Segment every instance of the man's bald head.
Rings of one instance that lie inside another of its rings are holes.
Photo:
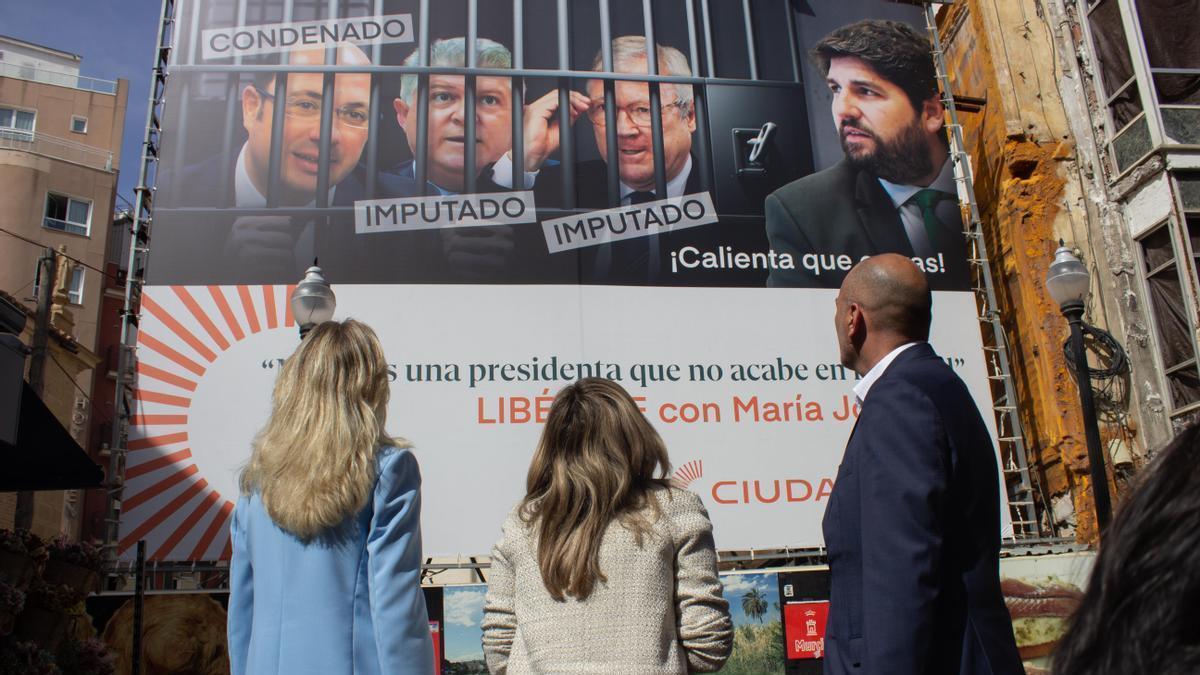
[[[932,297],[925,275],[910,259],[901,255],[889,253],[873,256],[853,267],[847,274],[841,287],[841,293],[845,302],[859,304],[863,309],[870,331],[880,334],[891,333],[908,341],[928,339],[931,320]]]

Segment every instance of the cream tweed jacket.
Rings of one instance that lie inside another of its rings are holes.
[[[536,531],[522,523],[515,507],[504,522],[502,538],[494,548],[483,622],[483,648],[489,670],[496,675],[511,673],[651,675],[717,671],[731,651],[733,636],[727,601],[722,597],[711,523],[698,496],[680,488],[655,489],[662,514],[639,546],[633,533],[615,521],[606,531],[600,551],[600,566],[608,583],[598,582],[587,600],[554,601],[544,587],[538,565]]]

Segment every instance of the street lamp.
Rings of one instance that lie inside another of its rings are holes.
[[[1083,336],[1086,325],[1082,319],[1089,287],[1089,275],[1085,266],[1070,248],[1060,245],[1050,266],[1046,281],[1047,290],[1069,322],[1071,334],[1069,339],[1084,420],[1090,472],[1099,531],[1103,533],[1111,518],[1111,500],[1109,492],[1104,457],[1101,447],[1090,374]]]
[[[318,324],[332,319],[336,305],[335,294],[323,276],[321,268],[317,266],[314,259],[314,265],[307,269],[305,278],[297,285],[290,298],[293,315],[298,324],[301,339]]]

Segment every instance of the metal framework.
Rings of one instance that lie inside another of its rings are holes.
[[[974,289],[980,313],[979,319],[990,332],[991,344],[984,345],[992,390],[997,433],[1015,540],[1036,538],[1042,535],[1029,474],[1026,450],[1009,359],[1007,341],[1000,318],[981,219],[974,194],[973,173],[949,80],[945,57],[936,23],[936,7],[932,4],[924,4],[926,25],[933,47],[932,51],[943,102],[950,120],[948,127],[956,181],[961,187],[960,196],[965,196],[967,213],[964,233],[967,237],[973,267],[977,275],[978,284]]]
[[[351,207],[330,207],[328,197],[333,78],[336,73],[411,74],[418,76],[414,174],[418,187],[428,184],[429,76],[440,74],[462,75],[467,84],[464,103],[466,167],[473,167],[476,140],[474,78],[488,76],[510,78],[513,95],[513,175],[524,176],[523,90],[526,77],[550,78],[558,82],[560,128],[570,128],[569,88],[572,81],[602,80],[606,119],[616,118],[615,83],[623,80],[649,83],[656,191],[665,195],[661,84],[692,85],[697,127],[695,151],[702,191],[713,186],[709,124],[705,103],[706,85],[737,85],[802,87],[801,51],[791,1],[780,0],[787,26],[791,80],[760,80],[751,1],[741,2],[750,79],[722,77],[718,71],[710,0],[685,0],[690,75],[659,74],[657,59],[648,59],[648,73],[614,72],[608,0],[596,0],[600,11],[602,72],[570,68],[570,0],[557,0],[557,69],[524,68],[524,0],[513,0],[513,68],[477,68],[474,37],[478,34],[478,0],[467,0],[468,31],[466,67],[430,66],[430,0],[419,0],[416,66],[336,65],[335,49],[326,49],[325,65],[245,65],[238,57],[229,65],[197,64],[200,2],[192,3],[187,47],[182,60],[169,65],[177,73],[225,73],[227,130],[235,127],[239,77],[244,74],[322,73],[323,82],[316,208],[278,208],[284,105],[274,106],[267,207],[263,209],[220,209],[226,215],[284,215],[326,217],[351,211]],[[965,230],[978,280],[975,290],[982,322],[990,332],[991,346],[985,346],[1004,472],[1014,528],[1014,545],[1034,546],[1055,541],[1041,538],[1003,329],[1000,322],[979,214],[973,195],[973,180],[936,27],[934,5],[924,6],[939,81],[949,115],[953,164],[969,216]],[[105,551],[113,574],[129,574],[133,568],[116,562],[120,504],[129,422],[133,412],[130,388],[133,383],[138,302],[144,278],[166,82],[174,32],[175,0],[164,0],[130,247],[130,269],[126,284],[116,394],[118,422],[114,426],[109,472]],[[725,552],[721,560],[744,566],[763,560],[822,562],[825,552],[821,548]],[[575,209],[574,147],[571,133],[560,135],[564,210]],[[374,196],[378,169],[378,124],[369,126],[365,157],[368,198]],[[224,562],[151,563],[155,571],[223,573]],[[655,29],[651,0],[642,0],[647,52],[654,52]],[[610,206],[619,204],[618,164],[609,162],[607,180]],[[427,563],[427,569],[483,568],[489,566],[472,558],[470,562]],[[381,98],[379,77],[372,78],[369,109],[376,120]],[[618,157],[615,125],[609,124],[606,138],[608,157]],[[247,0],[232,0],[239,26],[246,24]],[[282,0],[283,21],[294,20],[294,0]],[[162,212],[206,214],[215,211],[207,208],[169,208]],[[326,0],[325,16],[339,16],[339,0]],[[276,77],[276,98],[286,97],[287,77]],[[382,0],[361,0],[357,3],[382,13]],[[185,153],[181,135],[174,160],[178,169]],[[233,151],[232,132],[222,140],[226,157]],[[180,95],[187,99],[193,82],[186,77]],[[474,189],[474,171],[465,171],[468,192]],[[373,63],[379,63],[379,45],[373,46]],[[180,110],[180,124],[186,124],[187,109]]]
[[[114,397],[115,412],[106,482],[107,502],[105,525],[104,555],[110,569],[116,569],[119,528],[129,427],[134,405],[132,394],[136,369],[136,334],[142,289],[149,250],[147,246],[152,219],[154,188],[158,166],[168,67],[173,41],[175,0],[162,0],[150,94],[147,103],[147,122],[142,148],[141,163],[134,207],[132,212],[127,273],[121,315],[120,338]]]

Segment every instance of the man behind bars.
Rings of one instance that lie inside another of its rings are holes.
[[[605,119],[603,80],[595,79],[587,81],[587,95],[572,90],[569,96],[571,122],[586,113],[591,122],[600,160],[580,162],[575,166],[576,207],[586,209],[608,208],[607,161],[618,161],[620,206],[627,206],[699,192],[699,170],[690,153],[696,122],[691,85],[660,83],[663,154],[666,182],[666,195],[657,195],[654,173],[654,152],[649,86],[646,82],[619,81],[614,84],[616,119]],[[558,90],[553,90],[526,107],[524,125],[524,187],[534,186],[538,207],[562,205],[563,166],[549,163],[548,156],[560,147]],[[583,281],[622,283],[653,283],[661,278],[661,252],[669,250],[674,233],[666,232],[653,237],[643,237],[582,249],[579,269]],[[646,37],[631,35],[612,40],[613,72],[644,74],[648,72]],[[674,47],[656,45],[659,74],[690,77],[692,73],[686,57]],[[508,153],[494,165],[490,178],[500,186],[514,186],[512,154]],[[609,122],[616,126],[618,157],[609,157],[606,133]],[[590,70],[603,72],[603,53],[596,53]]]
[[[266,208],[270,179],[271,139],[276,105],[281,104],[276,95],[276,74],[263,72],[241,91],[242,124],[248,136],[231,162],[219,155],[181,170],[168,181],[175,186],[174,206],[221,208]],[[239,271],[255,270],[255,279],[281,281],[294,278],[312,258],[312,227],[286,216],[247,216],[237,218],[223,235],[213,238],[207,230],[205,242],[213,241],[224,250],[204,256],[197,247],[186,247],[190,260],[179,261],[185,268],[195,263],[212,265],[217,254],[223,269],[240,279]],[[279,186],[277,202],[280,207],[315,207],[324,77],[321,73],[290,73],[287,79],[283,127],[280,131]],[[370,75],[365,73],[338,73],[333,79],[333,118],[330,125],[328,167],[329,205],[348,205],[363,197],[363,179],[354,170],[358,164],[369,132]],[[368,57],[359,47],[345,42],[336,50],[336,64],[344,66],[371,65]],[[290,65],[324,65],[325,49],[306,49],[290,52],[285,62]],[[170,228],[163,228],[165,236],[172,236]]]
[[[646,82],[618,81],[615,85],[616,126],[621,205],[627,205],[698,192],[698,171],[690,154],[696,124],[691,85],[660,84],[666,195],[655,195],[654,160],[649,86]],[[558,149],[560,143],[558,90],[553,90],[527,106],[525,114],[524,162],[525,186],[536,187],[539,203],[561,203],[562,166],[546,164],[548,156]],[[586,94],[570,91],[571,121],[585,112],[590,119],[601,160],[578,163],[575,176],[577,206],[581,208],[604,208],[608,206],[606,164],[608,160],[603,80],[588,80]],[[648,73],[645,36],[628,35],[612,40],[613,69],[616,73]],[[657,45],[659,74],[690,77],[692,73],[686,57],[674,47]],[[493,179],[500,185],[511,186],[513,166],[510,152],[493,166]],[[602,53],[596,53],[591,70],[603,71]]]
[[[465,126],[465,77],[461,75],[430,74],[428,80],[426,195],[458,195],[466,188],[465,166],[466,131]],[[441,229],[433,245],[440,253],[439,269],[452,280],[474,282],[510,279],[517,264],[516,234],[512,226],[497,226]],[[479,76],[475,83],[476,154],[474,172],[478,173],[510,149],[512,137],[512,79],[505,77]],[[418,75],[402,75],[400,94],[393,102],[397,122],[403,130],[410,150],[415,156],[417,147]],[[415,160],[407,160],[381,174],[381,197],[409,197],[415,184]],[[454,37],[435,41],[430,45],[429,65],[433,67],[464,67],[467,62],[465,37]],[[476,38],[476,63],[478,68],[512,68],[512,54],[504,45],[485,38]],[[481,180],[475,193],[502,189]],[[406,66],[417,65],[419,52],[415,50],[403,61]],[[402,192],[393,194],[396,185]]]
[[[431,195],[461,194],[465,188],[465,77],[461,75],[430,74],[428,84],[427,193]],[[511,148],[512,133],[512,102],[511,79],[506,77],[481,76],[476,78],[475,116],[476,120],[476,174]],[[415,156],[417,147],[417,74],[402,75],[400,95],[393,103],[398,123],[404,131],[410,149]],[[435,41],[430,47],[429,65],[435,67],[464,67],[466,63],[466,40],[462,36]],[[476,38],[476,63],[479,68],[512,68],[512,55],[504,45],[485,38]],[[407,160],[388,172],[410,181],[415,179],[414,160]],[[415,51],[403,61],[407,67],[417,65],[419,52]]]
[[[811,53],[832,94],[832,112],[845,158],[833,166],[783,186],[765,200],[766,231],[772,251],[791,254],[796,259],[834,260],[837,256],[848,256],[854,263],[876,253],[895,252],[917,260],[935,290],[967,288],[968,276],[966,245],[944,125],[944,108],[939,95],[929,41],[907,24],[885,20],[865,20],[836,29],[816,44]],[[799,264],[793,269],[772,269],[767,285],[837,287],[846,271],[840,267]]]

